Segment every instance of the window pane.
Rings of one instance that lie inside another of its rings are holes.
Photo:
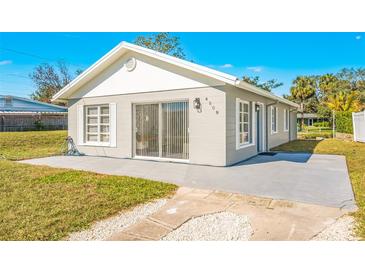
[[[244,141],[245,143],[249,142],[248,133],[244,133]]]
[[[98,118],[96,117],[88,117],[87,119],[87,123],[90,124],[97,124],[98,120]]]
[[[87,132],[92,133],[97,133],[97,126],[88,126],[87,128]]]
[[[109,135],[107,134],[101,134],[100,137],[100,141],[103,142],[109,142]]]
[[[243,130],[243,124],[241,123],[240,122],[239,127],[240,132],[244,131]]]
[[[88,107],[87,110],[87,114],[90,115],[97,115],[97,107]]]
[[[243,112],[248,112],[248,104],[243,104],[244,106],[243,110],[245,111]]]
[[[244,115],[244,122],[248,122],[248,115],[246,112]]]
[[[242,105],[244,104],[240,103],[239,104],[239,109],[241,113],[243,109],[242,110]]]
[[[248,131],[248,124],[246,123],[245,122],[243,132],[247,133]]]
[[[104,107],[100,107],[100,110],[101,114],[109,114],[109,107],[107,106],[102,106]]]
[[[87,141],[96,142],[97,140],[97,135],[91,134],[87,134]]]
[[[100,123],[104,124],[108,124],[109,122],[109,116],[101,116],[100,119]]]
[[[239,140],[240,138],[239,142],[242,143],[243,143],[243,134],[240,133],[239,136],[240,137]]]
[[[100,128],[100,132],[104,133],[108,133],[109,131],[109,126],[107,125],[101,125]]]

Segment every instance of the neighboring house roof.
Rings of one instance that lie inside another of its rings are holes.
[[[0,95],[0,113],[54,113],[67,112],[67,108],[60,106],[29,99],[15,96],[11,95]]]
[[[189,70],[201,75],[215,79],[222,82],[260,95],[272,99],[292,106],[298,108],[297,104],[288,100],[243,81],[234,76],[203,66],[184,60],[165,54],[149,49],[125,42],[122,42],[115,47],[66,86],[53,96],[52,100],[55,101],[68,99],[75,91],[94,77],[127,52],[131,51],[160,60],[161,61]]]
[[[319,115],[315,113],[303,113],[303,118],[319,118]],[[302,118],[302,114],[301,113],[297,113],[297,118]]]

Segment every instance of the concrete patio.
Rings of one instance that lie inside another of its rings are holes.
[[[274,156],[260,155],[238,164],[230,167],[220,167],[204,166],[174,163],[100,157],[86,156],[59,156],[27,160],[21,161],[24,163],[90,171],[100,173],[138,177],[173,183],[182,186],[194,188],[215,190],[293,201],[347,209],[356,209],[353,193],[347,170],[345,156],[296,153],[278,153]]]

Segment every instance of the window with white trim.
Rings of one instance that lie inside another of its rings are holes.
[[[277,125],[278,119],[278,111],[277,107],[271,106],[271,133],[277,133],[278,131]]]
[[[85,139],[86,143],[109,143],[110,137],[110,114],[109,105],[100,105],[96,106],[85,106]]]
[[[251,118],[250,107],[250,103],[245,101],[242,101],[238,99],[237,102],[237,131],[238,135],[237,138],[238,146],[242,146],[251,143]]]
[[[288,109],[284,109],[284,131],[289,131],[289,111]]]

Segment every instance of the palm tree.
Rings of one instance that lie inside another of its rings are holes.
[[[308,76],[298,76],[293,82],[290,90],[291,94],[291,97],[300,104],[301,119],[301,123],[300,127],[301,131],[304,126],[304,106],[307,100],[313,96],[315,95],[316,89],[316,82],[314,77]]]
[[[328,96],[326,101],[326,105],[332,110],[337,111],[344,111],[355,112],[360,111],[361,107],[361,103],[359,99],[359,93],[354,91],[350,92],[345,92],[341,91],[336,93],[335,93]]]

